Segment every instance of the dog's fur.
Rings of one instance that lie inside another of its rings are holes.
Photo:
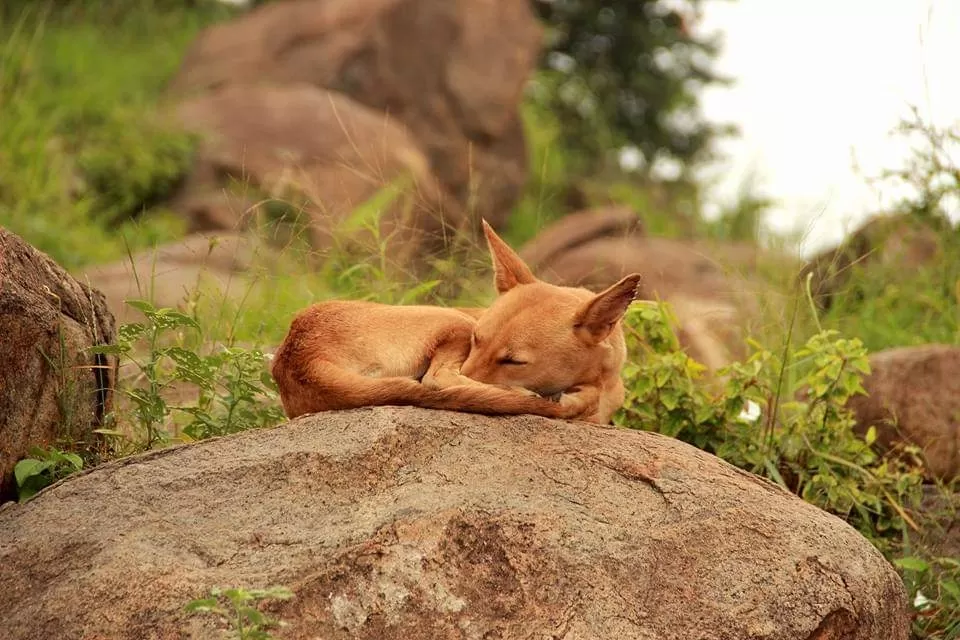
[[[485,383],[521,386],[546,397],[561,393],[560,404],[576,407],[579,419],[606,424],[623,402],[626,395],[620,373],[626,357],[626,346],[620,321],[636,295],[641,276],[637,274],[628,275],[598,294],[582,288],[556,286],[537,279],[523,260],[484,222],[484,230],[493,260],[498,299],[478,318],[469,356],[461,367],[462,375]]]
[[[312,412],[380,405],[406,405],[492,414],[534,414],[557,418],[578,418],[606,424],[625,396],[619,373],[626,355],[620,320],[635,295],[640,276],[632,274],[598,295],[584,289],[554,286],[537,280],[522,261],[484,221],[484,230],[494,263],[496,284],[500,296],[489,309],[386,305],[359,301],[328,301],[312,305],[295,316],[288,333],[274,357],[272,371],[288,418]],[[560,395],[556,402],[543,397]]]

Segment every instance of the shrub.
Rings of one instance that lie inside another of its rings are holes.
[[[172,420],[180,419],[183,434],[189,439],[200,439],[278,424],[284,416],[278,402],[275,384],[265,366],[265,355],[259,349],[243,349],[228,345],[217,346],[212,353],[203,353],[201,346],[205,344],[204,333],[196,319],[174,309],[158,308],[145,301],[127,301],[130,305],[143,313],[147,321],[121,325],[116,344],[94,347],[93,352],[112,354],[130,362],[139,373],[143,383],[120,390],[132,401],[134,422],[143,435],[143,445],[147,448],[168,442],[171,438],[168,428]],[[183,405],[170,405],[165,392],[175,384],[191,386],[198,396],[195,402]],[[101,431],[109,435],[120,436],[120,432]]]
[[[708,451],[743,469],[768,478],[807,501],[845,519],[881,546],[886,539],[897,539],[906,527],[916,526],[908,511],[920,503],[922,476],[916,465],[909,466],[899,459],[881,457],[871,446],[877,435],[872,429],[861,438],[853,431],[854,419],[844,403],[855,394],[863,392],[860,375],[870,371],[865,349],[859,340],[842,338],[834,331],[820,331],[798,349],[785,349],[781,356],[754,344],[752,355],[717,372],[723,387],[713,392],[704,379],[704,367],[689,358],[680,348],[672,327],[673,318],[665,304],[633,305],[625,320],[627,342],[632,356],[624,371],[628,398],[614,420],[618,425],[663,433]],[[753,419],[746,409],[759,406],[759,417]]]

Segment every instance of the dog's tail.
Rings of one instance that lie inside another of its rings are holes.
[[[314,360],[296,371],[289,369],[284,353],[278,352],[273,364],[272,373],[278,386],[285,413],[291,419],[300,415],[328,410],[342,410],[370,406],[410,406],[493,415],[511,415],[530,414],[553,418],[572,418],[570,408],[544,398],[523,394],[501,387],[464,385],[432,390],[412,378],[400,377],[373,378],[340,369],[322,361]]]
[[[489,415],[513,415],[530,414],[559,419],[572,417],[567,409],[558,403],[541,397],[521,394],[511,390],[497,387],[461,386],[450,387],[443,389],[425,389],[420,385],[421,391],[427,391],[413,404],[426,408],[459,411]]]

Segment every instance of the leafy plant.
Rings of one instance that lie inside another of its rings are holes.
[[[18,491],[18,500],[22,503],[37,493],[43,488],[52,484],[58,480],[83,469],[84,464],[82,458],[74,453],[64,452],[54,448],[44,449],[37,447],[32,447],[29,452],[30,456],[19,461],[14,468],[14,475]]]
[[[116,344],[96,347],[95,352],[116,355],[133,363],[143,383],[123,390],[133,403],[136,422],[145,435],[146,448],[168,442],[171,437],[166,427],[173,417],[186,416],[183,432],[188,438],[198,439],[276,424],[284,418],[276,396],[276,386],[264,365],[265,357],[261,350],[223,346],[213,353],[201,354],[198,345],[203,344],[203,331],[195,318],[171,308],[157,308],[147,301],[131,300],[126,303],[142,312],[147,321],[121,325]],[[193,386],[199,395],[196,404],[170,406],[163,393],[175,383]]]
[[[199,439],[274,424],[284,419],[278,404],[264,404],[256,400],[258,396],[273,395],[276,390],[274,381],[264,366],[264,354],[258,350],[249,350],[233,347],[223,347],[219,352],[203,356],[189,350],[173,347],[166,353],[176,364],[174,378],[195,384],[199,391],[199,399],[196,405],[177,408],[193,417],[192,421],[184,427],[183,432],[192,438]]]
[[[675,321],[665,304],[635,305],[628,312],[625,323],[629,350],[633,354],[624,370],[628,398],[614,422],[625,427],[655,431],[686,441],[739,467],[768,478],[807,501],[845,519],[879,544],[917,525],[907,511],[920,501],[922,476],[915,449],[906,449],[907,459],[881,457],[871,446],[877,436],[872,429],[862,437],[853,432],[854,420],[845,403],[855,394],[864,392],[859,377],[870,370],[864,348],[858,339],[844,339],[834,331],[818,331],[799,349],[785,349],[780,356],[753,343],[753,353],[745,362],[732,364],[716,373],[723,387],[716,391],[703,379],[704,367],[690,359],[681,349],[671,326]],[[750,420],[745,412],[751,402],[761,409],[759,420]]]
[[[893,564],[900,570],[911,598],[914,611],[914,631],[924,637],[950,639],[960,638],[960,559],[947,557],[937,557],[925,559],[916,555],[893,559]]]
[[[285,623],[266,616],[256,608],[256,604],[267,599],[276,599],[285,600],[293,597],[293,593],[286,587],[276,586],[265,589],[222,588],[216,587],[211,590],[207,598],[193,600],[184,607],[186,611],[193,614],[210,613],[220,616],[230,627],[229,637],[238,640],[267,640],[272,637],[267,630],[281,626]]]

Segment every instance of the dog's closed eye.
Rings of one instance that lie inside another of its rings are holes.
[[[505,356],[497,360],[497,365],[522,365],[529,364],[525,361],[519,360],[513,357],[509,356]]]

